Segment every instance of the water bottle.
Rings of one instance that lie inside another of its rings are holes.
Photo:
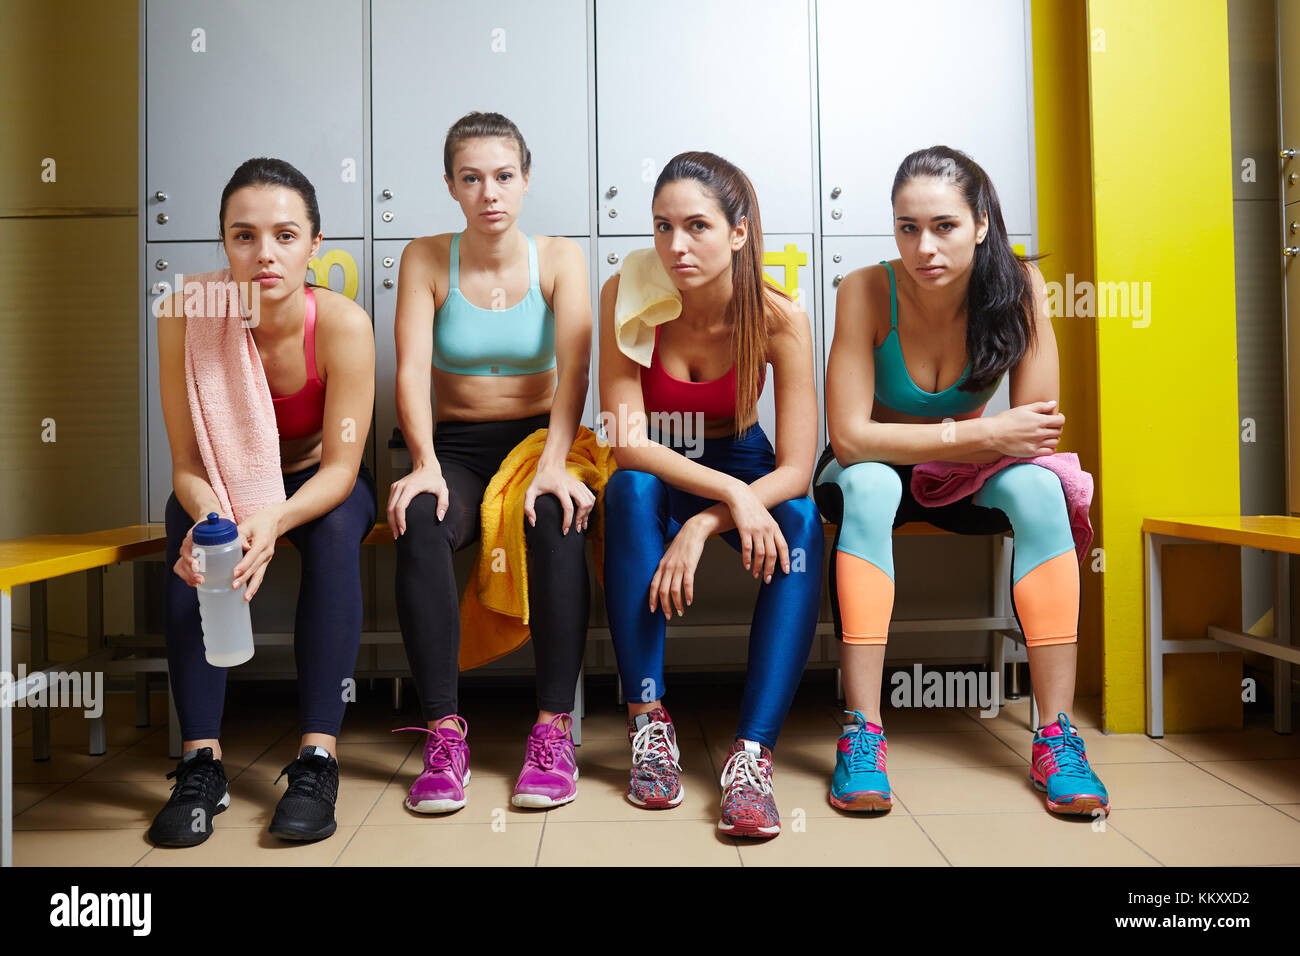
[[[249,603],[244,598],[246,582],[232,589],[233,571],[245,553],[235,523],[210,512],[206,519],[195,526],[192,533],[193,549],[204,581],[197,588],[206,659],[213,666],[232,667],[250,660],[254,652]]]

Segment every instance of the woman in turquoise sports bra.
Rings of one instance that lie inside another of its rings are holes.
[[[526,236],[516,225],[528,184],[530,153],[517,127],[500,113],[470,113],[451,126],[444,147],[445,179],[467,220],[462,233],[418,238],[407,245],[401,260],[395,326],[397,361],[397,417],[413,459],[413,472],[392,484],[387,513],[397,548],[396,586],[399,621],[427,727],[424,768],[407,793],[406,806],[415,812],[440,813],[464,807],[469,779],[467,724],[458,712],[460,618],[452,554],[479,539],[480,507],[487,486],[513,448],[538,429],[546,429],[545,444],[524,500],[530,628],[537,672],[537,711],[513,799],[516,806],[549,808],[575,799],[577,768],[568,727],[587,633],[590,600],[584,537],[596,495],[564,467],[578,430],[588,388],[592,315],[586,262],[580,247],[568,238]]]
[[[1041,713],[1054,722],[1035,729],[1031,778],[1057,814],[1108,813],[1108,792],[1089,766],[1082,740],[1066,717],[1073,705],[1079,606],[1079,569],[1062,486],[1055,473],[1029,460],[994,472],[974,494],[939,508],[918,504],[909,487],[913,465],[933,460],[991,463],[1008,456],[1028,459],[1054,453],[1065,418],[1057,412],[1060,378],[1043,277],[1031,262],[1012,251],[994,187],[981,167],[960,151],[938,146],[910,154],[897,171],[891,194],[899,259],[850,272],[838,287],[835,332],[827,368],[827,417],[830,442],[814,473],[815,497],[825,519],[838,526],[830,568],[830,587],[844,682],[847,716],[839,739],[829,801],[842,810],[882,812],[892,807],[880,703],[883,666],[894,595],[892,529],[909,521],[925,521],[958,534],[1014,533],[1013,601],[1027,644],[1033,687]],[[1010,374],[1010,409],[993,417],[979,416],[1006,373]]]

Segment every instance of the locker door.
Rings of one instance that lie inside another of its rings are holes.
[[[823,241],[824,268],[823,273],[823,374],[829,357],[835,329],[836,290],[840,280],[852,270],[898,257],[898,249],[892,237],[842,237],[828,238]],[[1009,408],[1009,376],[1004,379],[988,402],[983,413],[985,417],[997,414]],[[1011,236],[1011,241],[1019,252],[1034,251],[1031,238],[1027,236]]]
[[[1027,26],[1024,0],[990,0],[974,4],[956,0],[937,0],[924,4],[903,4],[880,0],[818,0],[818,50],[823,234],[829,235],[892,235],[891,185],[899,163],[911,151],[940,143],[967,152],[988,172],[998,192],[1009,233],[1031,233],[1030,130],[1031,98],[1026,60]]]
[[[820,322],[816,321],[814,278],[817,273],[814,260],[811,235],[777,235],[764,235],[765,252],[764,257],[765,272],[772,280],[798,298],[806,313],[813,333],[815,386],[821,395],[822,378]],[[598,288],[621,269],[622,260],[630,251],[653,246],[653,237],[639,236],[600,238],[599,243]],[[771,441],[776,441],[773,373],[769,365],[767,383],[758,403],[759,421]],[[598,381],[593,378],[593,395],[599,399]],[[598,337],[593,343],[593,354],[598,356]],[[597,403],[592,417],[601,410]]]
[[[687,22],[650,4],[597,0],[597,142],[600,233],[604,235],[642,235],[651,226],[650,205],[654,181],[667,161],[680,151],[705,149],[723,156],[746,172],[758,193],[764,231],[802,234],[814,231],[808,0],[719,0],[691,7]]]
[[[301,170],[317,191],[324,235],[331,237],[363,236],[362,174],[365,151],[363,131],[362,6],[350,0],[286,0],[273,4],[241,0],[216,5],[198,0],[149,0],[146,7],[146,162],[148,241],[204,240],[217,238],[220,193],[237,167],[248,158],[267,155],[285,160]]]
[[[443,148],[447,129],[461,116],[473,110],[503,113],[518,126],[532,155],[529,191],[524,200],[521,228],[530,233],[576,236],[590,232],[587,4],[582,0],[556,0],[543,4],[512,0],[466,5],[440,0],[374,0],[371,6],[372,46],[375,237],[396,238],[460,231],[465,219],[444,181]]]
[[[165,506],[172,489],[170,448],[162,412],[158,375],[157,320],[151,310],[155,302],[177,291],[178,276],[222,269],[228,264],[221,246],[214,242],[196,243],[148,243],[145,252],[151,282],[142,297],[142,308],[146,309],[147,389],[147,418],[143,425],[143,438],[148,458],[148,522],[165,522]],[[312,261],[307,277],[309,282],[330,287],[359,301],[365,278],[361,271],[362,257],[362,241],[358,239],[322,244],[318,258]]]
[[[1288,514],[1300,515],[1300,3],[1295,0],[1278,0],[1278,53],[1281,118],[1281,140],[1283,151],[1283,231],[1281,245],[1290,254],[1284,254],[1286,317],[1287,500]]]

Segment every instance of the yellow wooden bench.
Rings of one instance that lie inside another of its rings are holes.
[[[1175,653],[1215,653],[1249,650],[1274,658],[1274,729],[1279,733],[1291,733],[1291,664],[1300,663],[1300,650],[1293,645],[1290,614],[1290,555],[1300,554],[1300,517],[1247,515],[1146,518],[1142,524],[1146,573],[1146,734],[1156,738],[1164,736],[1163,691],[1163,656]],[[1274,552],[1276,573],[1274,614],[1275,638],[1270,640],[1211,624],[1206,628],[1206,640],[1165,640],[1162,615],[1162,553],[1165,546],[1196,542],[1226,544]]]
[[[50,671],[75,670],[104,665],[111,652],[103,644],[103,570],[107,565],[165,552],[165,528],[139,525],[112,530],[70,535],[40,535],[0,542],[0,670],[5,676],[0,698],[0,865],[12,866],[13,768],[13,706],[46,685]],[[51,578],[82,572],[86,573],[88,657],[75,663],[50,666],[48,662],[48,627],[46,582]],[[12,589],[28,585],[31,609],[31,672],[20,681],[14,679],[12,644]],[[49,709],[33,709],[33,753],[39,760],[49,757]],[[90,753],[103,754],[106,750],[106,722],[102,716],[91,721]]]

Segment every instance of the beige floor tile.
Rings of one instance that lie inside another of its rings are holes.
[[[914,815],[938,813],[972,813],[1032,811],[1044,807],[1043,797],[1031,786],[1027,765],[1015,765],[966,768],[938,768],[891,770],[889,774],[896,804],[899,800]]]
[[[826,818],[809,817],[802,821],[783,814],[781,836],[767,841],[738,841],[743,866],[947,866],[946,861],[910,816],[892,812],[878,817],[855,818],[844,815]]]
[[[1215,807],[1258,803],[1257,799],[1187,762],[1166,762],[1145,764],[1108,764],[1099,774],[1108,790],[1113,808],[1135,809],[1207,806]]]
[[[152,848],[145,838],[146,828],[126,829],[43,831],[14,831],[14,866],[51,866],[74,867],[132,866]]]
[[[261,827],[222,827],[219,822],[210,838],[196,847],[180,848],[154,848],[136,865],[149,867],[166,866],[197,866],[206,867],[239,866],[328,866],[333,864],[358,828],[340,826],[330,838],[310,843],[282,840]]]
[[[983,729],[977,721],[972,719],[962,710],[954,708],[917,708],[887,708],[882,711],[882,725],[887,735],[919,733],[974,733]],[[841,724],[837,718],[836,727],[840,728]]]
[[[1113,763],[1148,763],[1179,762],[1183,759],[1142,734],[1103,734],[1097,730],[1080,729],[1090,763],[1097,766]],[[1004,724],[990,728],[994,736],[1013,749],[1025,762],[1032,759],[1032,736],[1023,730],[1008,731]]]
[[[337,865],[442,867],[449,866],[534,866],[543,829],[542,820],[519,822],[508,816],[496,830],[491,823],[417,827],[401,825],[361,827],[340,856]]]
[[[1287,803],[1300,801],[1300,759],[1240,760],[1197,762],[1198,767],[1264,801],[1271,804]]]
[[[13,789],[13,796],[14,800],[13,809],[15,816],[24,812],[47,797],[61,789],[65,784],[53,783],[55,784],[16,784]]]
[[[538,864],[550,866],[740,866],[740,861],[736,847],[737,839],[721,835],[716,828],[716,821],[662,821],[657,817],[642,823],[623,823],[601,822],[571,823],[548,820]]]
[[[231,804],[216,820],[216,827],[250,827],[265,828],[269,826],[276,807],[287,788],[287,778],[276,783],[251,774],[230,784]],[[346,784],[341,782],[335,812],[337,824],[341,827],[358,827],[371,811],[385,787],[372,784]]]
[[[170,786],[161,778],[154,781],[135,781],[129,782],[80,780],[69,784],[14,818],[14,830],[55,830],[133,828],[148,827],[169,796]]]
[[[1288,805],[1275,805],[1275,808],[1300,821],[1300,804],[1290,804]]]
[[[1156,866],[1156,861],[1104,820],[1087,817],[1076,819],[1058,817],[1044,811],[1035,813],[1007,813],[928,815],[914,817],[947,859],[955,866]]]
[[[1256,804],[1251,806],[1217,807],[1211,810],[1196,808],[1152,810],[1126,810],[1113,813],[1110,826],[1131,839],[1162,863],[1171,866],[1230,866],[1279,864],[1300,865],[1300,822],[1271,807]]]
[[[92,768],[86,775],[86,780],[105,781],[160,781],[176,769],[177,761],[168,755],[168,736],[165,731],[150,736]],[[252,745],[230,740],[222,740],[222,762],[228,777],[235,778],[267,748],[268,744]]]
[[[1017,753],[1010,747],[992,734],[949,733],[929,734],[897,734],[888,740],[887,765],[890,772],[898,770],[949,767],[1012,766],[1027,764],[1027,757]]]
[[[997,716],[992,718],[979,718],[977,710],[967,708],[966,712],[983,723],[994,721],[1006,722],[1026,733],[1031,733],[1033,729],[1030,725],[1031,707],[1031,698],[1027,688],[1019,700],[1009,700],[999,708]],[[1100,728],[1101,698],[1097,696],[1077,697],[1072,711],[1068,715],[1072,723],[1082,731],[1088,729],[1095,731]],[[1040,714],[1038,719],[1051,723],[1057,716]]]
[[[359,742],[346,748],[339,747],[340,786],[363,785],[385,786],[394,778],[408,756],[418,744],[413,735],[388,741]],[[298,756],[300,739],[297,734],[289,734],[259,756],[236,780],[245,775],[260,779],[275,780],[284,768]]]
[[[109,746],[103,756],[91,756],[86,752],[88,745],[84,742],[77,747],[51,746],[51,759],[44,761],[33,761],[31,747],[15,746],[13,750],[13,766],[15,783],[32,783],[39,784],[72,782],[104,764],[122,752],[125,748]]]
[[[1209,733],[1169,734],[1159,741],[1159,745],[1188,760],[1195,762],[1227,760],[1240,760],[1300,758],[1300,734],[1282,735],[1275,733],[1270,727],[1252,726],[1238,731],[1226,731]]]

